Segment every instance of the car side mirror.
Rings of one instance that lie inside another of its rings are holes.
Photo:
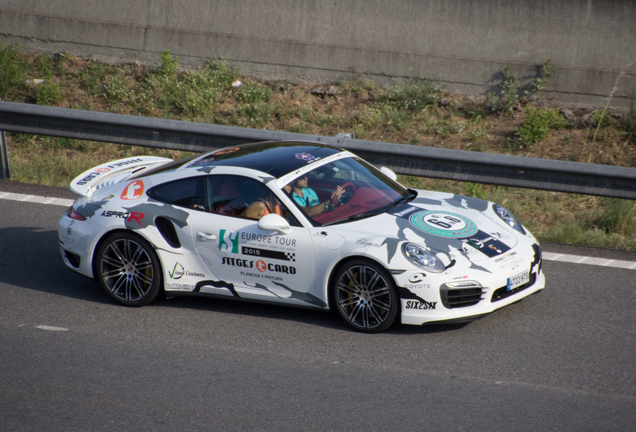
[[[395,181],[397,181],[397,177],[396,173],[392,170],[386,167],[382,167],[381,166],[380,171],[390,178]]]
[[[269,214],[262,217],[258,222],[258,228],[262,230],[271,231],[276,231],[282,234],[287,234],[291,232],[291,228],[288,222],[284,218],[277,214]]]

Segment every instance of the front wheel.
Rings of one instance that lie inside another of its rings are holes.
[[[398,314],[399,304],[399,298],[393,280],[386,270],[374,263],[364,260],[353,260],[339,270],[334,280],[333,291],[333,297],[339,314],[349,325],[359,331],[371,333],[376,333],[384,331],[391,327],[394,323]]]
[[[119,303],[128,306],[143,306],[153,301],[158,295],[162,282],[161,272],[158,257],[148,242],[136,235],[126,232],[122,232],[111,235],[103,242],[96,253],[96,272],[98,280],[109,295]]]

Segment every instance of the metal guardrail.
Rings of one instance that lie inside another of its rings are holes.
[[[198,152],[251,142],[277,140],[316,141],[350,150],[377,166],[387,166],[399,174],[526,188],[632,199],[636,199],[636,168],[621,167],[445,149],[354,139],[345,134],[331,137],[206,124],[51,107],[0,101],[0,131],[16,132],[122,144]]]

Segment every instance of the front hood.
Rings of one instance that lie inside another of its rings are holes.
[[[340,225],[344,228],[359,232],[373,233],[373,238],[369,238],[369,242],[386,244],[391,254],[396,252],[400,243],[407,241],[423,245],[434,253],[444,252],[453,256],[462,255],[473,262],[485,260],[504,255],[514,248],[522,234],[515,231],[504,223],[495,213],[490,202],[470,197],[419,190],[417,198],[407,204],[396,206],[387,213],[349,224]]]

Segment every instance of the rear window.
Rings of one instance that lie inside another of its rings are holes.
[[[156,200],[176,206],[205,211],[206,199],[204,189],[204,177],[195,177],[175,181],[157,186],[148,191],[148,196]]]

